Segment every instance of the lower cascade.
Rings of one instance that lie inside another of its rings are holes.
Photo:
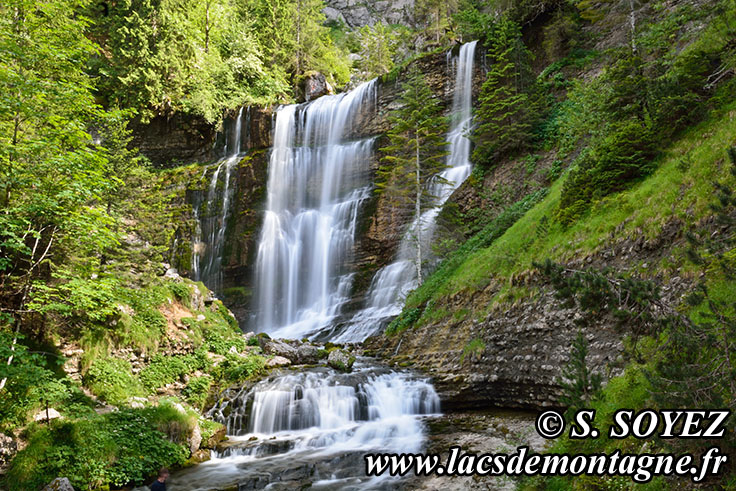
[[[171,483],[173,489],[205,490],[226,488],[237,484],[240,489],[260,488],[271,482],[268,488],[287,489],[296,482],[309,482],[315,488],[345,489],[392,488],[391,479],[366,477],[363,456],[368,453],[415,453],[421,451],[424,435],[423,425],[418,416],[438,413],[440,401],[432,385],[426,380],[384,368],[372,366],[361,360],[350,374],[339,373],[327,368],[315,368],[301,372],[275,375],[256,384],[252,389],[229,390],[208,415],[226,425],[230,438],[226,447],[214,454],[211,460],[174,476]]]

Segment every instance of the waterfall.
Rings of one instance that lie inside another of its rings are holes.
[[[282,432],[299,432],[304,430],[339,431],[344,438],[351,438],[352,431],[342,431],[358,423],[386,421],[408,415],[434,414],[439,412],[439,400],[433,387],[425,380],[409,378],[406,374],[359,365],[354,373],[345,374],[326,369],[319,369],[279,376],[261,381],[249,391],[237,393],[231,398],[226,395],[210,412],[210,416],[227,426],[229,436],[251,434],[270,435]]]
[[[430,195],[435,196],[436,200],[433,207],[427,210],[410,224],[404,234],[394,261],[378,271],[372,280],[365,307],[355,315],[348,326],[334,341],[338,342],[361,341],[371,335],[376,333],[386,319],[397,315],[401,312],[405,295],[417,286],[417,281],[414,261],[416,236],[421,242],[424,250],[428,251],[436,225],[436,219],[444,204],[451,195],[469,176],[472,168],[469,158],[471,143],[467,135],[472,125],[472,84],[476,41],[462,45],[456,60],[448,51],[448,66],[455,68],[455,78],[450,126],[446,137],[448,144],[447,168],[440,174],[441,178],[430,183]]]
[[[257,249],[254,288],[254,327],[275,337],[296,338],[326,336],[328,332],[338,332],[336,341],[359,341],[376,332],[382,320],[399,312],[404,293],[416,285],[411,234],[430,242],[441,206],[470,173],[468,129],[471,125],[472,74],[475,42],[463,45],[457,58],[448,53],[448,63],[455,71],[447,166],[438,180],[428,183],[436,199],[435,205],[407,227],[394,262],[381,269],[373,279],[365,309],[354,316],[345,330],[335,323],[349,297],[354,273],[350,268],[360,208],[372,191],[370,180],[373,139],[357,139],[353,136],[361,123],[375,114],[377,94],[376,81],[363,84],[351,92],[278,108],[274,116],[273,147],[270,155],[264,219]],[[364,455],[371,452],[414,453],[421,451],[424,440],[424,424],[418,416],[440,413],[439,399],[429,380],[367,363],[366,359],[358,359],[351,374],[341,373],[325,366],[277,371],[258,383],[225,390],[207,416],[224,424],[230,439],[215,451],[211,460],[172,476],[172,487],[190,490],[234,488],[251,489],[308,484],[315,489],[387,489],[386,480],[366,478]],[[229,156],[216,166],[207,194],[207,211],[215,205],[222,186],[223,208],[213,226],[201,219],[201,236],[206,248],[198,264],[201,278],[219,276],[229,193]]]
[[[193,206],[193,212],[196,225],[193,241],[192,266],[192,275],[195,281],[203,281],[207,287],[215,292],[220,293],[222,286],[222,254],[225,241],[225,235],[232,197],[231,178],[233,167],[239,162],[241,154],[241,140],[243,117],[243,107],[241,107],[236,118],[231,145],[227,130],[225,134],[225,152],[226,156],[217,163],[209,184],[205,200],[196,200]],[[201,214],[200,208],[204,203],[205,209],[205,215]],[[249,107],[246,111],[246,119],[249,119]],[[218,212],[214,212],[218,204],[221,199]],[[202,177],[208,172],[206,168]],[[222,189],[219,188],[222,178]]]
[[[274,336],[292,338],[313,337],[330,324],[348,298],[353,276],[346,268],[354,243],[359,206],[370,196],[369,161],[372,154],[373,139],[348,140],[356,121],[375,110],[376,98],[375,81],[370,81],[350,92],[334,96],[325,96],[306,104],[279,107],[275,115],[274,141],[269,163],[266,210],[257,252],[255,288],[255,327]]]
[[[351,374],[338,373],[326,368],[316,368],[296,373],[277,374],[256,384],[253,388],[227,391],[220,397],[217,405],[210,410],[208,416],[226,425],[230,436],[226,447],[214,452],[211,460],[179,475],[174,476],[170,484],[177,489],[198,490],[222,489],[237,483],[241,489],[261,488],[270,482],[304,478],[318,488],[322,485],[330,489],[371,489],[369,481],[365,476],[363,456],[368,452],[413,453],[421,451],[424,435],[423,424],[417,416],[439,414],[439,397],[427,380],[379,367],[370,366],[359,360]]]

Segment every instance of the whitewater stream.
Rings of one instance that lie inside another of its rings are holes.
[[[380,329],[384,321],[400,311],[404,293],[417,285],[411,260],[411,242],[408,237],[417,233],[428,243],[432,238],[436,216],[449,196],[470,174],[468,129],[471,125],[472,78],[475,42],[463,45],[456,56],[448,52],[448,70],[454,72],[453,99],[447,161],[443,184],[430,184],[437,199],[435,206],[408,225],[394,262],[377,272],[362,310],[336,330],[336,322],[350,298],[354,272],[349,270],[360,210],[373,191],[370,163],[374,153],[374,139],[354,139],[354,127],[376,113],[378,84],[374,80],[343,94],[323,97],[306,104],[281,106],[275,113],[272,150],[270,156],[264,220],[258,246],[255,271],[253,328],[275,338],[331,340],[341,342],[360,342]],[[440,401],[429,379],[380,366],[373,360],[359,359],[351,374],[339,373],[327,367],[277,371],[251,388],[230,389],[207,415],[227,426],[228,442],[213,453],[212,460],[172,475],[168,486],[174,490],[257,489],[295,489],[307,484],[313,489],[393,489],[402,486],[394,478],[366,478],[364,455],[371,452],[419,452],[424,448],[426,429],[422,417],[440,413]],[[206,198],[209,210],[217,200],[218,182],[223,178],[224,195],[219,213],[201,222],[197,239],[202,245],[195,256],[194,275],[215,291],[221,286],[220,258],[231,192],[228,179],[240,156],[241,111],[236,120],[235,140],[214,172]]]

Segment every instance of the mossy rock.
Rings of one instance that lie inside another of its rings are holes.
[[[333,349],[330,353],[328,357],[328,365],[337,370],[344,372],[350,372],[356,359],[354,355],[343,350],[339,349]]]

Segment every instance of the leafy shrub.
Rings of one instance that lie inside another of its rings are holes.
[[[118,486],[141,484],[162,466],[182,465],[188,455],[187,446],[173,442],[158,428],[176,424],[181,428],[188,428],[184,419],[189,417],[171,408],[160,407],[141,409],[125,409],[103,415],[92,415],[87,419],[56,421],[49,425],[32,425],[29,430],[28,446],[15,457],[8,472],[6,482],[10,491],[33,489],[39,489],[60,475],[66,476],[77,489],[95,488],[107,484]]]
[[[195,377],[191,377],[183,391],[183,395],[187,398],[187,401],[196,407],[202,407],[206,401],[213,381],[211,376],[205,375],[206,376]]]
[[[386,329],[386,334],[389,335],[396,334],[405,330],[413,325],[421,317],[422,310],[418,308],[413,308],[411,309],[405,309],[397,318],[392,321]]]
[[[176,400],[169,400],[165,399],[160,401],[158,405],[148,408],[147,417],[150,424],[166,435],[169,441],[179,444],[187,444],[187,439],[197,424],[197,413],[191,409],[187,410],[182,407]]]
[[[167,286],[176,299],[183,303],[184,305],[189,306],[191,299],[192,295],[192,291],[189,285],[183,282],[169,282]]]
[[[143,369],[140,373],[140,380],[147,389],[152,390],[170,384],[189,372],[190,370],[185,357],[177,356],[168,356],[156,355],[152,360],[150,364]]]
[[[46,361],[42,356],[30,352],[28,347],[24,344],[24,337],[20,335],[16,336],[11,333],[0,331],[0,359],[4,360],[0,365],[0,379],[6,379],[6,385],[0,392],[0,431],[8,431],[23,425],[27,422],[30,411],[42,407],[43,402],[57,404],[69,398],[71,388],[68,383],[56,379],[54,373],[46,367]],[[6,362],[12,354],[14,362],[10,364]],[[13,338],[17,342],[13,346]]]
[[[228,326],[221,323],[209,323],[202,327],[206,348],[210,351],[217,354],[224,355],[234,346],[239,352],[245,349],[246,343],[240,332],[236,333]]]
[[[248,379],[261,373],[265,366],[265,358],[257,354],[250,354],[247,356],[243,356],[233,353],[226,353],[226,359],[217,368],[216,373],[220,378],[230,382],[240,382]]]
[[[546,177],[547,181],[551,183],[553,182],[561,175],[562,171],[563,161],[556,158],[552,163],[548,169],[547,168]]]
[[[85,385],[96,395],[111,404],[119,406],[125,404],[130,397],[140,396],[144,396],[145,392],[139,381],[132,375],[131,366],[128,361],[116,358],[102,358],[95,361],[90,367],[84,376]]]
[[[218,310],[217,311],[220,316],[224,319],[232,330],[238,334],[242,334],[237,319],[234,318],[222,302],[218,300],[215,304]]]
[[[208,367],[209,361],[206,356],[206,352],[201,350],[192,355],[174,356],[155,355],[150,364],[143,369],[140,374],[140,380],[148,390],[152,390],[172,383],[190,373],[196,370],[201,370]]]

